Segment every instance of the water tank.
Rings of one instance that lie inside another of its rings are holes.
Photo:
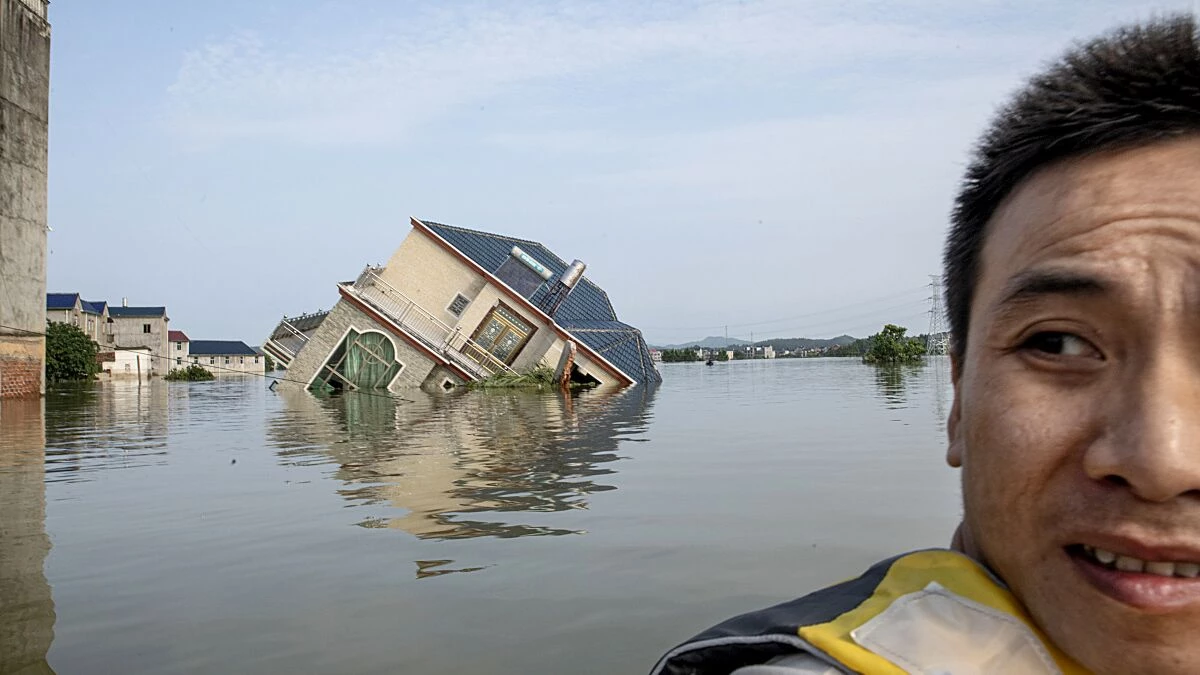
[[[573,288],[582,276],[586,268],[586,264],[576,258],[571,264],[563,273],[559,279],[559,283],[568,288]]]

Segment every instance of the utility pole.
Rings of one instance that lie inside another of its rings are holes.
[[[949,337],[942,292],[943,288],[941,275],[930,275],[931,303],[929,312],[930,320],[927,341],[927,353],[931,355],[944,355],[948,353],[949,345]]]

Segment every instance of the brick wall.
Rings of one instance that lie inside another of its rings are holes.
[[[43,364],[38,360],[24,358],[0,357],[0,398],[14,398],[39,397],[41,392]]]

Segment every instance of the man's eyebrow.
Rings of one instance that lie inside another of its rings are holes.
[[[1033,270],[1021,273],[1015,277],[1007,284],[998,307],[1003,308],[1021,304],[1048,295],[1099,296],[1110,290],[1110,284],[1096,276],[1072,271],[1051,269],[1049,270]]]

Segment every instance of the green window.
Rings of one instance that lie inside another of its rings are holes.
[[[310,388],[322,390],[365,389],[386,389],[405,366],[396,360],[393,342],[385,335],[376,331],[361,333],[351,329],[318,373]]]

